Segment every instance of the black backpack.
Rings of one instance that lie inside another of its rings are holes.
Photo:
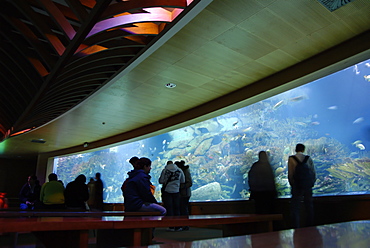
[[[292,158],[296,160],[297,164],[293,176],[294,181],[294,185],[299,189],[305,189],[312,188],[314,184],[314,176],[313,172],[309,167],[307,163],[309,156],[305,156],[304,160],[302,162],[295,156],[291,156]]]

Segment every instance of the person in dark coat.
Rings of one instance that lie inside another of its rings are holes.
[[[275,207],[275,201],[277,197],[277,192],[275,182],[275,178],[273,170],[271,165],[269,161],[268,153],[265,151],[259,151],[259,160],[252,165],[250,170],[248,173],[248,182],[250,189],[251,194],[250,199],[253,199],[255,202],[255,212],[258,214],[271,214],[275,212],[274,205]]]
[[[89,194],[88,187],[86,184],[86,176],[82,174],[81,174],[73,181],[67,184],[67,185],[64,192],[65,197],[65,201],[67,208],[73,208],[86,210],[86,203],[85,203],[89,198]]]
[[[101,173],[97,172],[95,176],[95,192],[94,196],[95,200],[95,209],[103,211],[103,189],[104,187],[103,182],[101,179]]]
[[[19,195],[20,201],[20,209],[23,210],[32,210],[37,207],[40,206],[40,200],[39,202],[41,187],[38,180],[37,181],[37,176],[33,175],[30,175],[26,184],[24,184],[21,190]]]
[[[149,175],[151,168],[151,160],[147,158],[143,157],[138,160],[134,165],[134,170],[128,172],[128,177],[125,181],[122,186],[122,190],[124,198],[125,211],[132,212],[136,211],[141,212],[159,212],[163,215],[167,214],[166,213],[166,209],[158,204],[150,189],[151,181],[150,183],[151,176]]]

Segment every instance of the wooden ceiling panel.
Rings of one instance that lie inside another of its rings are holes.
[[[284,69],[289,67],[299,62],[300,61],[290,55],[279,49],[272,52],[267,55],[260,58],[256,60],[258,62],[265,65],[274,70],[274,72],[277,72]]]
[[[59,10],[50,11],[54,16],[43,10],[32,13],[36,6],[41,9],[41,1],[29,0],[24,2],[4,0],[5,7],[14,11],[0,11],[1,18],[0,31],[2,39],[1,51],[12,63],[0,68],[0,76],[4,78],[4,82],[15,84],[12,102],[20,96],[29,101],[28,106],[21,101],[15,102],[16,110],[5,106],[0,113],[0,119],[7,120],[7,130],[16,124],[18,128],[25,128],[22,124],[37,121],[45,125],[28,133],[7,139],[0,143],[0,156],[50,154],[59,154],[88,150],[82,147],[83,142],[90,142],[93,149],[102,146],[111,146],[115,142],[126,142],[142,136],[157,134],[229,111],[297,85],[342,68],[343,64],[354,63],[370,53],[370,45],[365,32],[370,32],[370,0],[356,0],[331,13],[317,1],[307,0],[288,1],[284,0],[195,0],[193,4],[212,2],[196,16],[187,17],[187,8],[177,24],[183,21],[189,24],[170,26],[149,23],[150,26],[164,27],[165,34],[150,36],[156,33],[144,29],[145,36],[132,33],[133,29],[103,31],[97,35],[84,38],[95,23],[110,17],[117,12],[117,1],[110,1],[109,11],[105,11],[105,7],[92,9],[97,2],[42,0],[46,3],[55,5]],[[41,77],[33,67],[30,58],[42,61],[45,67],[50,69],[50,76]],[[50,46],[52,39],[43,35],[48,34],[60,40],[67,52],[62,55],[55,53]],[[64,18],[77,33],[74,40],[69,40],[60,18]],[[140,0],[120,2],[120,7],[145,5],[154,1]],[[182,4],[186,1],[155,0],[156,3]],[[46,144],[32,144],[30,140],[40,138],[46,140]],[[99,54],[93,49],[96,44],[108,50]],[[82,91],[74,100],[70,93],[73,89]],[[164,86],[170,82],[178,85],[170,90]],[[139,8],[129,11],[133,14],[146,12]],[[52,92],[61,90],[60,97],[54,97]],[[43,112],[49,105],[54,107],[54,111]],[[12,44],[15,37],[21,38],[21,42]],[[37,16],[42,18],[36,23],[30,22]],[[354,39],[353,46],[346,45],[350,39]],[[51,122],[50,116],[62,116]],[[113,49],[127,49],[124,53]],[[44,20],[57,20],[48,24]],[[78,106],[73,106],[72,102],[80,102]],[[0,104],[5,105],[4,99],[0,99]],[[102,17],[90,15],[102,13]],[[168,40],[160,42],[164,35]],[[335,65],[329,67],[328,60]],[[89,92],[83,91],[97,86]],[[2,55],[0,64],[4,65]],[[7,131],[2,128],[1,135]],[[59,110],[67,106],[65,111]]]
[[[240,23],[238,27],[248,32],[257,37],[266,41],[270,44],[275,47],[279,47],[283,46],[287,44],[287,42],[292,43],[296,40],[301,38],[306,35],[298,29],[295,29],[294,25],[284,20],[284,17],[278,16],[273,12],[269,9],[264,9],[259,12],[246,20]]]
[[[222,17],[226,20],[236,25],[237,25],[252,16],[257,13],[265,7],[269,5],[274,0],[265,0],[261,1],[255,0],[250,0],[246,1],[242,0],[225,0],[223,1],[214,1],[207,9],[218,15]]]
[[[219,63],[218,62],[217,60],[213,60],[205,56],[199,56],[194,53],[193,53],[178,61],[175,65],[177,66],[188,70],[210,78],[217,78],[228,72],[230,68]]]
[[[266,55],[276,49],[276,47],[272,46],[265,40],[261,39],[246,31],[238,27],[234,27],[213,40],[225,46],[254,60]]]
[[[192,21],[191,30],[188,30],[187,27],[184,27],[183,32],[185,32],[189,31],[189,33],[193,34],[199,37],[203,38],[207,40],[211,40],[225,32],[234,26],[234,24],[223,18],[223,16],[218,15],[210,11],[204,10],[202,14],[202,15],[195,17]]]
[[[169,67],[164,71],[160,72],[159,75],[170,78],[177,82],[182,82],[195,86],[199,86],[212,80],[212,78],[193,71],[187,69],[182,67],[181,65],[179,66],[176,64]]]

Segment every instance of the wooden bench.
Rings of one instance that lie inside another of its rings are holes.
[[[222,226],[223,236],[225,237],[248,234],[273,231],[273,221],[282,220],[282,214],[259,215],[255,214],[223,214],[221,215],[190,215],[189,217],[183,216],[149,217],[143,217],[139,219],[132,217],[127,218],[117,217],[107,217],[108,219],[115,220],[114,228],[109,230],[98,230],[97,239],[97,247],[102,248],[111,247],[147,245],[151,243],[152,237],[152,232],[153,228],[160,227],[203,226]]]
[[[170,217],[156,216],[112,216],[90,217],[49,217],[11,218],[0,218],[0,233],[32,232],[43,242],[46,247],[75,247],[88,248],[88,231],[92,229],[97,230],[97,247],[138,246],[151,244],[152,236],[152,229],[156,227],[187,226],[222,225],[223,229],[223,236],[230,236],[272,231],[272,221],[283,219],[281,214],[268,215],[242,214],[229,214],[227,215],[199,215]]]
[[[92,217],[113,216],[153,216],[160,215],[160,212],[136,212],[114,211],[64,211],[61,210],[57,211],[0,211],[0,218],[15,217]]]

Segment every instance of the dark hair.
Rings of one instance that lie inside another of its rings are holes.
[[[97,172],[95,175],[96,178],[99,179],[101,178],[101,173]]]
[[[50,175],[49,173],[48,180],[51,181],[57,181],[58,179],[57,175],[55,173],[51,173]]]
[[[37,176],[33,174],[29,176],[32,180],[36,181],[37,180]]]
[[[296,147],[295,151],[298,152],[304,152],[305,150],[305,146],[302,144],[300,143],[296,145]]]
[[[76,182],[85,183],[86,181],[86,176],[82,174],[81,174],[78,176],[77,177],[75,180]]]
[[[136,163],[135,162],[134,169],[143,169],[145,165],[146,167],[147,165],[147,167],[151,165],[151,160],[149,158],[144,157],[140,158]]]
[[[129,163],[133,165],[135,168],[135,165],[139,159],[139,158],[135,156],[131,158],[130,157]]]

